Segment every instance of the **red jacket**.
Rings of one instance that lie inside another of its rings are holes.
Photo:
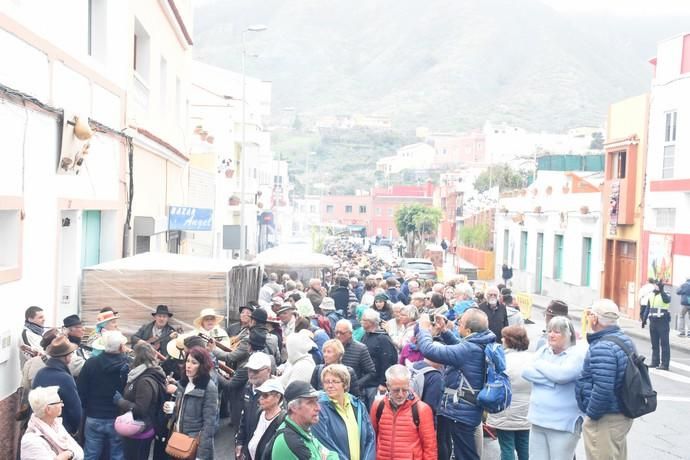
[[[376,460],[437,460],[437,442],[432,409],[415,395],[413,399],[408,399],[397,411],[393,410],[388,396],[381,400],[375,401],[372,405],[370,413],[374,430],[376,434]],[[419,415],[419,427],[415,426],[412,411],[412,404],[416,404]],[[379,420],[377,420],[377,410],[383,400],[385,405]]]

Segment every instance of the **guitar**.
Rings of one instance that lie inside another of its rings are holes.
[[[176,339],[179,335],[183,333],[183,328],[179,327],[174,330],[174,331],[164,335],[157,336],[153,336],[145,341],[154,347],[155,351],[160,349],[160,341],[168,339]]]
[[[20,350],[28,356],[31,357],[35,357],[40,355],[44,353],[42,353],[38,351],[33,349],[27,345],[23,344],[20,344]]]

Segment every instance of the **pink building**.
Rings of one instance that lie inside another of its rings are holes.
[[[371,219],[371,228],[368,233],[371,236],[380,235],[384,237],[394,238],[398,238],[399,234],[396,227],[394,215],[396,210],[403,205],[416,203],[432,207],[433,203],[434,186],[431,182],[418,186],[410,186],[398,185],[386,188],[374,188],[371,195],[373,212]]]
[[[432,133],[427,137],[427,141],[435,148],[436,152],[433,163],[434,167],[441,167],[449,165],[485,163],[485,141],[484,134],[480,132],[473,132],[471,133],[458,134],[450,133]]]
[[[359,226],[364,227],[367,235],[371,235],[371,209],[372,197],[369,195],[327,195],[320,198],[320,210],[321,220],[323,224],[329,224],[353,226]]]

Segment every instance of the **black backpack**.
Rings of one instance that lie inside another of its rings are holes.
[[[417,406],[417,402],[414,402],[411,407],[413,422],[418,430],[420,422],[419,411]],[[379,424],[383,411],[385,407],[385,400],[380,398],[377,408],[376,413],[376,417],[377,425]]]
[[[629,418],[637,418],[655,411],[657,406],[657,392],[653,389],[650,378],[648,368],[644,363],[645,357],[631,351],[626,343],[618,337],[608,335],[601,339],[615,343],[626,353],[628,360],[623,379],[622,387],[620,392],[618,398],[622,413]]]

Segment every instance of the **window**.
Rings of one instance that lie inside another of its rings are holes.
[[[352,205],[346,205],[345,208],[345,213],[351,213],[353,212],[353,208]]]
[[[362,214],[366,213],[367,211],[367,207],[364,205],[360,205],[359,208],[359,213]]]
[[[382,212],[381,214],[381,209],[382,208],[378,207],[374,209],[376,210],[375,211],[377,216],[381,216]]]
[[[167,60],[163,57],[161,57],[160,62],[160,73],[159,77],[160,79],[160,83],[159,102],[162,113],[165,113],[167,104],[167,82],[168,78],[167,73]]]
[[[562,280],[563,256],[563,235],[554,235],[554,255],[553,280]]]
[[[329,214],[333,213],[334,211],[334,206],[332,205],[326,205],[326,213]]]
[[[654,209],[656,220],[656,228],[666,228],[671,229],[675,228],[675,216],[676,212],[675,208],[658,208]]]
[[[147,83],[149,79],[150,51],[150,37],[139,21],[135,20],[134,44],[133,57],[133,68],[140,77]]]
[[[620,151],[612,153],[612,159],[611,178],[616,179],[624,179],[626,176],[626,163],[627,151]]]
[[[581,285],[584,286],[590,286],[591,259],[592,253],[592,237],[584,237],[582,246]]]
[[[393,208],[388,208],[388,216],[393,216]]]
[[[317,212],[316,210],[316,206],[314,205],[310,205],[309,208],[309,212],[313,214]]]
[[[88,0],[88,20],[87,31],[88,35],[87,40],[87,51],[88,55],[96,59],[104,64],[106,57],[106,48],[107,28],[108,26],[106,12],[106,0]]]
[[[676,134],[677,116],[677,112],[667,112],[665,116],[664,149],[662,165],[662,178],[666,179],[674,177],[674,165]]]
[[[522,230],[521,234],[520,247],[521,247],[520,258],[520,270],[527,270],[527,261],[528,239],[528,232]]]
[[[0,240],[0,283],[20,279],[21,275],[20,260],[21,262],[21,224],[20,209],[4,209],[0,207],[0,234],[3,236]],[[0,200],[0,206],[2,205],[2,200]]]

